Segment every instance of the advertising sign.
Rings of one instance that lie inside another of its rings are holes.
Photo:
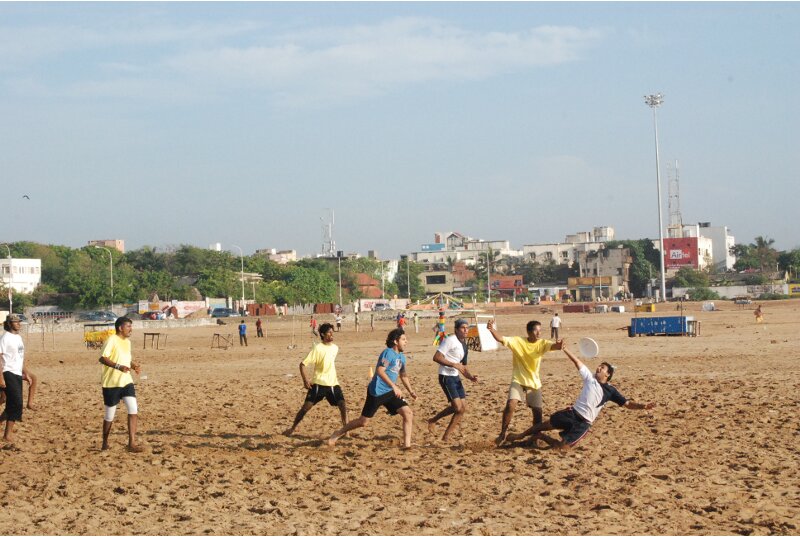
[[[686,267],[697,269],[699,265],[697,237],[688,237],[684,238],[664,238],[665,260],[665,268],[670,269],[676,269]]]

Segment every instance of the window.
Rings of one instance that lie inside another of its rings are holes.
[[[446,275],[430,275],[426,277],[426,284],[431,285],[440,285],[446,283]]]

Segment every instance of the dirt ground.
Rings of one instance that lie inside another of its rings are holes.
[[[402,452],[400,419],[379,411],[372,423],[330,449],[321,442],[340,424],[337,410],[323,402],[311,411],[292,438],[282,436],[305,397],[297,365],[313,342],[306,317],[296,323],[297,348],[290,350],[291,320],[266,318],[267,339],[255,339],[254,320],[249,319],[250,345],[222,350],[209,348],[214,332],[236,333],[234,322],[224,327],[170,329],[167,350],[144,350],[141,330],[133,333],[134,358],[142,361],[146,379],[137,381],[143,454],[127,454],[124,405],[118,411],[109,451],[100,451],[102,408],[98,351],[84,350],[80,333],[56,335],[55,350],[41,350],[41,337],[28,337],[26,361],[41,379],[37,411],[27,411],[18,429],[18,451],[0,451],[0,532],[4,534],[604,534],[799,534],[800,524],[798,318],[799,301],[765,302],[765,323],[755,324],[752,310],[721,301],[722,311],[702,312],[694,303],[689,313],[701,321],[700,337],[626,337],[631,314],[563,314],[562,336],[573,346],[581,335],[597,339],[601,358],[619,366],[613,383],[631,400],[657,402],[653,411],[630,411],[609,403],[586,440],[566,454],[541,447],[494,448],[511,374],[511,356],[508,350],[471,354],[471,369],[482,378],[479,384],[466,383],[469,409],[461,431],[449,445],[428,434],[424,421],[447,404],[437,380],[429,321],[415,335],[411,326],[408,372],[419,397],[412,405],[415,417],[414,449]],[[393,323],[379,322],[374,332],[355,333],[349,319],[334,339],[340,348],[336,366],[352,419],[359,416],[370,370]],[[562,352],[551,352],[542,363],[546,416],[572,403],[581,389],[578,374]],[[527,320],[538,319],[547,325],[551,316],[534,307],[530,313],[499,316],[499,332],[522,336]],[[531,423],[528,410],[516,414],[511,429],[519,432]],[[676,314],[670,305],[655,315]]]

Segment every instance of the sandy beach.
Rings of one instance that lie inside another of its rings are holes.
[[[720,301],[721,311],[705,312],[692,303],[689,312],[702,322],[700,337],[628,337],[624,330],[633,314],[563,314],[562,336],[573,346],[580,336],[594,337],[601,347],[600,358],[619,366],[613,382],[630,400],[657,402],[653,411],[630,411],[609,403],[586,440],[569,453],[526,447],[494,448],[511,374],[510,351],[470,353],[471,369],[482,378],[479,384],[466,383],[469,411],[454,441],[445,445],[428,433],[424,421],[447,404],[436,379],[430,323],[410,335],[408,372],[419,397],[412,405],[415,416],[414,449],[402,452],[400,420],[380,410],[368,428],[358,430],[331,449],[322,442],[340,424],[337,410],[324,402],[313,408],[291,439],[282,435],[305,397],[297,365],[313,343],[306,317],[297,322],[296,349],[288,349],[292,325],[288,319],[265,318],[266,339],[256,339],[254,319],[248,319],[250,346],[210,349],[214,332],[235,333],[235,326],[170,329],[167,350],[144,350],[141,329],[132,335],[134,354],[147,378],[137,382],[143,454],[127,454],[124,405],[118,410],[109,451],[100,451],[102,412],[98,352],[84,349],[80,332],[55,335],[55,350],[42,350],[39,336],[28,337],[25,361],[41,380],[37,411],[26,411],[17,431],[19,451],[0,451],[2,482],[1,534],[458,534],[798,534],[800,530],[800,485],[798,441],[800,430],[799,301],[764,302],[765,323],[755,324],[751,308]],[[375,331],[355,332],[350,318],[334,338],[340,349],[336,367],[352,419],[360,414],[372,366],[393,323],[378,322]],[[545,416],[571,404],[580,390],[580,378],[563,353],[551,352],[542,363]],[[523,335],[526,321],[538,318],[546,327],[551,315],[534,306],[527,312],[499,316],[499,331],[505,335]],[[516,413],[511,429],[519,432],[530,425],[532,415],[526,410]],[[657,314],[675,314],[671,304]],[[599,359],[586,361],[593,370]]]

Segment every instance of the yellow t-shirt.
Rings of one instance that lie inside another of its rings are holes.
[[[119,365],[130,367],[132,359],[131,352],[131,343],[130,339],[124,339],[116,335],[112,335],[108,339],[105,344],[102,351],[102,356]],[[112,388],[123,387],[133,383],[133,378],[130,372],[123,372],[107,366],[103,364],[102,369],[102,388]]]
[[[316,384],[322,386],[334,386],[339,385],[334,363],[338,352],[338,346],[332,343],[328,345],[321,343],[317,343],[302,362],[304,366],[314,366],[314,374],[312,384]]]
[[[529,342],[527,338],[516,336],[515,337],[503,337],[503,345],[512,351],[513,359],[513,372],[512,381],[516,382],[522,386],[537,389],[541,388],[541,382],[539,372],[541,360],[544,354],[550,351],[553,342],[541,338],[534,343]]]

